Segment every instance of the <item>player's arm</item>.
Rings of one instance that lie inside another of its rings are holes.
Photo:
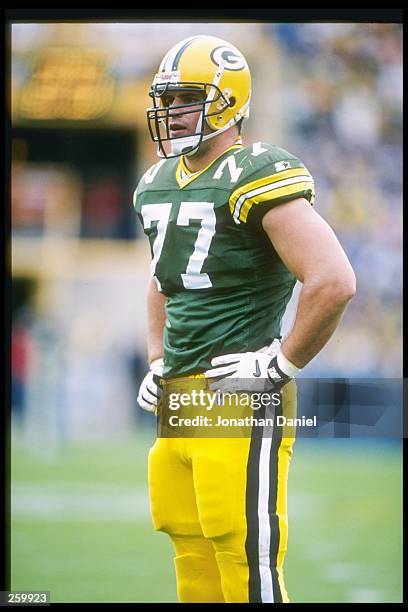
[[[157,285],[154,279],[151,278],[148,285],[147,294],[147,350],[149,363],[151,363],[155,360],[163,357],[163,333],[165,322],[165,309],[166,297],[158,291]]]
[[[280,257],[287,267],[303,285],[301,290],[294,324],[292,329],[282,342],[281,350],[286,359],[299,368],[303,368],[324,346],[333,334],[350,299],[354,296],[356,289],[356,279],[349,261],[330,226],[310,205],[305,199],[299,198],[270,209],[262,218],[262,226]]]
[[[163,373],[163,332],[165,321],[165,304],[166,298],[158,291],[156,283],[152,277],[149,282],[147,293],[148,329],[147,338],[147,344],[148,360],[150,365],[150,369],[143,380],[139,390],[137,401],[142,408],[150,412],[156,412],[159,405],[162,393],[160,380]]]

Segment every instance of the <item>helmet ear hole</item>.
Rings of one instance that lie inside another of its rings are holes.
[[[236,104],[236,98],[233,96],[229,98],[229,106],[232,107]]]

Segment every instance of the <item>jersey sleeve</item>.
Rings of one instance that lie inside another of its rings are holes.
[[[268,154],[266,162],[258,171],[254,172],[232,191],[229,200],[230,212],[236,224],[244,224],[257,228],[261,227],[262,218],[271,208],[294,199],[304,197],[312,206],[314,202],[314,183],[313,178],[307,169],[299,159],[280,148],[280,156],[276,157]]]

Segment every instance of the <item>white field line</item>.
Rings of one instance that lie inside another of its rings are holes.
[[[400,600],[394,599],[390,599],[389,594],[385,591],[380,589],[370,588],[356,588],[351,590],[348,600],[351,603],[402,603],[402,595]]]
[[[150,515],[147,486],[140,486],[130,487],[125,485],[84,483],[63,483],[53,482],[37,485],[20,481],[11,485],[11,517],[15,520],[52,520],[57,521],[104,520],[142,520],[149,519]]]

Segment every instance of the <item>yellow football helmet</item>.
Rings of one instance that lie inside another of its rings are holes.
[[[147,121],[152,140],[157,143],[157,152],[160,157],[173,157],[194,154],[202,142],[218,135],[249,115],[249,107],[251,92],[251,76],[246,60],[238,49],[224,40],[212,36],[198,35],[183,40],[169,50],[163,59],[153,81],[149,94],[152,98],[154,105],[147,109]],[[170,109],[173,114],[181,110],[183,114],[196,111],[201,104],[202,108],[194,134],[188,136],[170,137],[168,121]],[[193,91],[202,91],[203,95],[202,100],[187,104],[166,107],[166,93],[176,90]],[[205,123],[212,131],[204,136]],[[171,151],[163,145],[170,141]]]

